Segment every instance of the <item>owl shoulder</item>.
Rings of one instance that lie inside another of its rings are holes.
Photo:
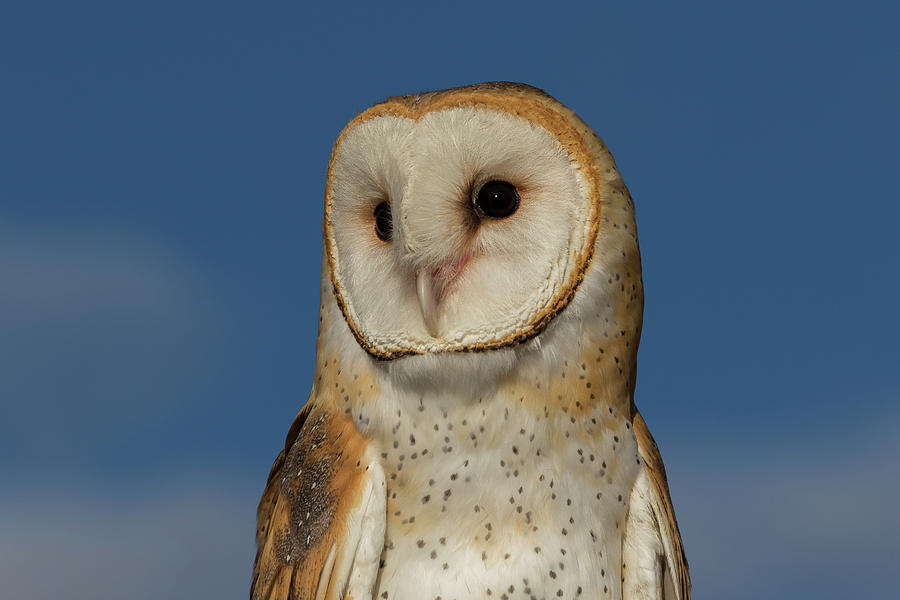
[[[674,598],[678,600],[689,600],[691,591],[689,569],[669,490],[665,469],[659,449],[642,416],[634,406],[632,417],[632,423],[643,469],[635,485],[630,501],[623,548],[623,574],[624,598],[637,597]]]
[[[371,595],[384,542],[386,507],[384,474],[367,440],[360,433],[349,416],[319,406],[312,398],[295,419],[287,435],[285,445],[274,462],[257,511],[257,551],[250,594],[251,600],[328,599],[348,596],[363,598]]]

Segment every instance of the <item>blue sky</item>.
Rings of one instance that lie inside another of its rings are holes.
[[[30,3],[0,8],[0,579],[9,598],[245,598],[249,580],[255,505],[272,459],[310,387],[317,315],[322,191],[331,144],[350,117],[388,95],[490,80],[519,80],[545,89],[578,112],[609,144],[637,204],[647,300],[636,399],[664,453],[698,598],[841,598],[886,595],[897,590],[896,558],[900,553],[900,276],[900,195],[896,177],[900,146],[900,11],[893,3],[469,3],[299,7],[299,3]]]

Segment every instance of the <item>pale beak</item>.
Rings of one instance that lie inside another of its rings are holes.
[[[441,292],[440,287],[436,281],[431,271],[426,269],[422,269],[417,272],[416,285],[417,296],[420,308],[426,328],[432,337],[439,337],[440,333],[438,325],[439,318],[438,311],[438,305]]]
[[[418,301],[425,325],[431,337],[439,338],[442,334],[441,327],[442,323],[440,305],[448,293],[452,293],[454,286],[460,275],[470,260],[470,254],[466,253],[456,260],[447,262],[431,270],[420,268],[416,273],[416,289]]]

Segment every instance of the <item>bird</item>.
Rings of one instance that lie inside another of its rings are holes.
[[[325,182],[319,317],[314,376],[310,396],[290,428],[269,475],[257,512],[256,551],[250,594],[251,600],[383,599],[689,599],[690,575],[660,452],[634,402],[637,354],[642,324],[643,284],[633,201],[606,145],[574,112],[542,90],[521,83],[489,82],[450,89],[391,97],[352,118],[334,143]]]

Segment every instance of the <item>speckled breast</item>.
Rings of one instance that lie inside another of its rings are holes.
[[[640,467],[636,441],[626,411],[605,405],[586,406],[548,390],[512,386],[490,398],[422,398],[397,404],[413,407],[395,410],[375,435],[388,483],[386,540],[374,596],[382,599],[546,598],[620,598],[622,541],[629,495]]]

